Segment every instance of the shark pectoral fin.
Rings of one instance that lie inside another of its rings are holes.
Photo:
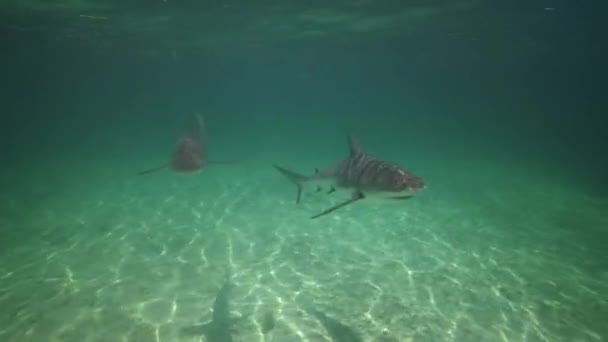
[[[351,198],[345,201],[341,202],[336,205],[329,208],[318,214],[311,217],[313,219],[326,215],[332,212],[345,206],[365,198],[364,194],[360,191],[356,191]]]
[[[137,175],[143,175],[159,171],[169,166],[169,165],[170,164],[166,163],[156,167],[138,172]]]
[[[327,194],[330,194],[336,191],[335,187],[332,186],[328,191]]]

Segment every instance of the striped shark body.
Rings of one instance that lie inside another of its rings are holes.
[[[318,190],[324,187],[329,187],[329,194],[338,188],[350,190],[352,194],[349,199],[323,211],[311,218],[316,218],[330,213],[347,205],[365,198],[374,197],[388,199],[409,199],[425,187],[424,180],[396,164],[364,153],[354,137],[349,134],[348,139],[350,154],[347,158],[329,168],[317,171],[311,176],[306,176],[287,169],[278,165],[274,165],[277,170],[297,186],[296,204],[300,202],[302,190],[305,184],[316,185]]]

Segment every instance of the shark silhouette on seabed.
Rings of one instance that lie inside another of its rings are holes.
[[[361,336],[352,328],[336,319],[331,317],[320,311],[316,310],[312,311],[312,313],[320,322],[327,331],[332,341],[337,342],[362,342],[363,340]]]
[[[319,192],[323,187],[328,187],[328,193],[332,193],[338,188],[352,190],[351,198],[312,216],[313,219],[330,213],[345,206],[369,197],[393,199],[406,199],[410,198],[426,187],[423,180],[409,171],[395,164],[364,153],[353,136],[349,133],[347,137],[350,150],[350,154],[347,158],[327,169],[317,170],[313,176],[305,176],[287,169],[278,165],[274,165],[277,170],[297,186],[296,204],[300,202],[302,190],[305,184],[316,185]]]
[[[235,333],[235,323],[239,320],[231,315],[230,302],[231,292],[233,285],[231,282],[231,273],[227,272],[225,279],[223,284],[217,293],[213,306],[211,320],[206,323],[192,325],[180,329],[180,333],[184,336],[192,337],[205,336],[205,341],[210,342],[234,342],[233,333]]]

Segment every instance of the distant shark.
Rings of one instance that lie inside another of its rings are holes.
[[[317,191],[321,191],[324,187],[328,187],[328,194],[339,188],[352,190],[352,196],[347,200],[337,204],[312,217],[316,218],[330,213],[347,205],[368,197],[374,197],[394,199],[408,199],[418,192],[425,188],[424,181],[407,170],[395,164],[372,156],[363,152],[355,138],[349,133],[347,137],[350,150],[350,154],[347,158],[331,167],[321,170],[317,170],[313,176],[305,176],[282,167],[278,165],[274,165],[279,172],[296,184],[297,188],[296,204],[300,202],[303,184],[312,184],[317,186]]]
[[[165,168],[170,167],[174,172],[181,173],[191,173],[199,170],[204,167],[205,163],[206,153],[207,134],[203,119],[198,113],[195,115],[196,125],[187,129],[182,135],[176,145],[169,161],[159,166],[139,172],[139,175],[147,174],[161,170]]]
[[[234,324],[236,320],[230,313],[230,297],[232,286],[230,273],[227,273],[223,284],[217,294],[213,305],[212,318],[210,322],[181,328],[181,334],[188,336],[205,336],[207,342],[233,342]]]
[[[174,148],[173,152],[169,161],[159,166],[141,171],[137,175],[142,175],[152,173],[167,168],[169,168],[177,173],[193,173],[202,169],[209,164],[226,164],[235,163],[232,161],[209,161],[207,157],[207,133],[205,124],[202,117],[197,113],[195,117],[196,122],[194,126],[189,127],[182,135]]]

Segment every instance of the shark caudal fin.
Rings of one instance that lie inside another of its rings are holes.
[[[297,192],[296,203],[299,203],[300,201],[302,190],[303,183],[309,179],[309,177],[302,175],[284,168],[277,165],[273,166],[283,175],[297,186]]]

